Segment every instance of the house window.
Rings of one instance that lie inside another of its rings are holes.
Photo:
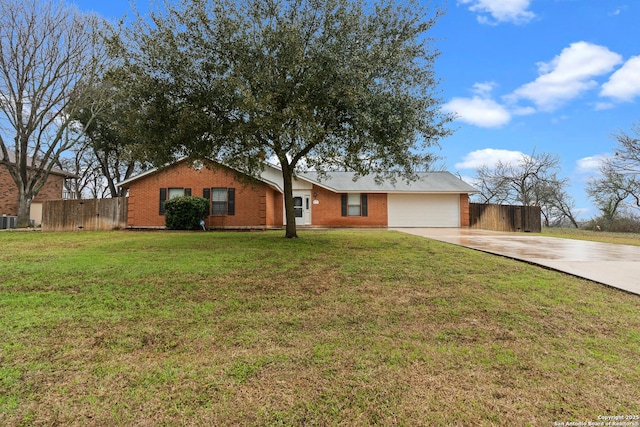
[[[168,191],[168,199],[173,199],[173,198],[185,196],[185,189],[183,188],[169,188]]]
[[[215,187],[213,188],[203,188],[203,198],[210,200],[210,215],[235,215],[235,188],[223,188]]]
[[[342,194],[342,216],[368,216],[368,199],[367,194],[355,193]]]
[[[228,193],[226,188],[212,188],[211,193],[211,207],[212,215],[225,215],[227,212]]]
[[[171,199],[176,197],[187,196],[191,196],[191,188],[160,188],[159,214],[162,215],[165,213],[165,208],[164,203],[165,205],[166,200]]]
[[[294,206],[294,213],[296,218],[302,218],[303,216],[303,198],[298,196],[293,198]]]

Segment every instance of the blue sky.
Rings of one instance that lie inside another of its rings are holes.
[[[598,214],[584,192],[584,183],[598,172],[598,160],[612,153],[616,143],[613,134],[630,130],[634,121],[640,121],[638,105],[640,101],[640,2],[636,0],[447,0],[447,14],[441,18],[430,35],[436,39],[435,46],[442,52],[436,66],[444,108],[458,115],[454,135],[443,140],[438,154],[443,157],[441,165],[469,180],[483,163],[491,165],[499,160],[508,161],[533,152],[557,154],[561,160],[561,176],[570,179],[569,192],[575,200],[579,217],[587,219]],[[131,11],[129,0],[96,1],[92,0],[75,0],[81,10],[94,11],[112,19],[118,18]],[[145,8],[147,0],[138,0],[138,7]],[[434,0],[433,4],[443,4],[442,0]]]

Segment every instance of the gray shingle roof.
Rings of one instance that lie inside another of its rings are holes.
[[[299,177],[336,192],[382,192],[387,193],[391,192],[422,193],[475,193],[479,191],[449,172],[443,171],[431,172],[418,173],[419,179],[415,181],[408,182],[400,177],[394,184],[390,181],[386,181],[380,184],[376,183],[374,175],[369,175],[361,177],[355,181],[353,179],[356,173],[350,172],[329,172],[327,178],[319,178],[318,173],[314,172],[307,172],[299,174]]]

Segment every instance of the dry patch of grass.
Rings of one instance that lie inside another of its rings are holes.
[[[640,298],[569,276],[479,252],[403,234],[383,231],[300,232],[301,240],[284,240],[279,233],[2,233],[0,243],[8,255],[0,265],[0,425],[548,425],[563,421],[596,421],[599,415],[640,414],[640,370],[637,363],[640,347]]]

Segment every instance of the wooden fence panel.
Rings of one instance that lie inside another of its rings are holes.
[[[127,215],[127,197],[119,198],[97,199],[62,200],[44,201],[43,206],[42,231],[72,231],[109,230],[126,227]]]
[[[498,231],[521,232],[541,232],[541,212],[540,207],[532,206],[497,205],[491,204],[481,204],[469,203],[470,227],[472,228]]]

